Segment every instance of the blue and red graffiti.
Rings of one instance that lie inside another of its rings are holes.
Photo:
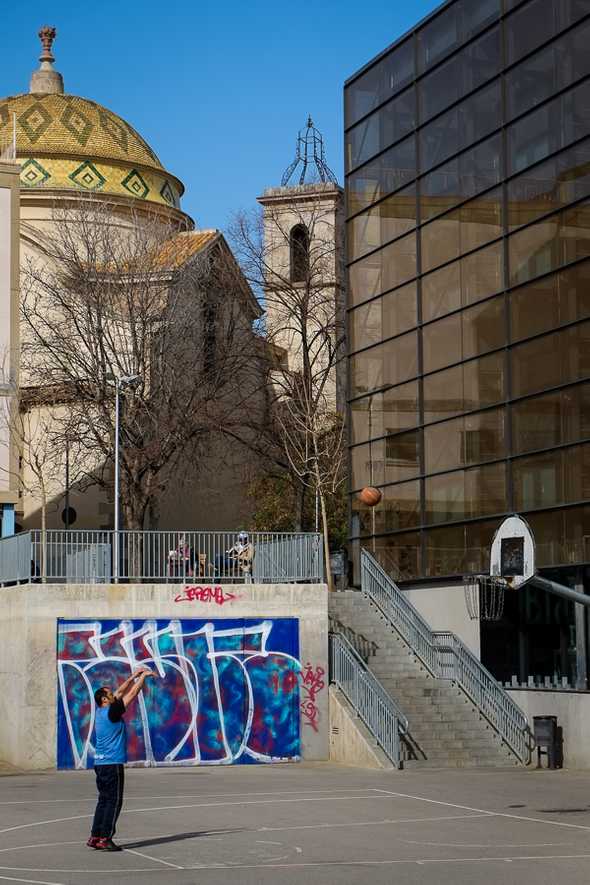
[[[117,685],[141,665],[150,666],[159,678],[150,680],[126,716],[129,763],[159,766],[274,762],[300,758],[300,672],[297,619],[287,618],[270,620],[228,619],[209,621],[203,619],[98,621],[58,621],[58,768],[85,768],[93,765],[95,704],[94,691],[102,685]]]

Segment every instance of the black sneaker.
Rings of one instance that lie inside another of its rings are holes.
[[[102,838],[97,841],[95,846],[96,850],[113,851],[123,851],[122,847],[115,844],[112,839],[108,838]]]

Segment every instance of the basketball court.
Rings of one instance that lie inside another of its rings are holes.
[[[128,770],[126,800],[116,839],[126,848],[122,853],[95,852],[85,847],[95,800],[93,772],[55,772],[0,777],[0,881],[69,885],[97,883],[144,883],[227,885],[326,883],[350,884],[369,879],[374,883],[496,883],[525,885],[586,884],[590,877],[590,773],[510,770],[373,772],[330,765],[293,764],[289,765]]]

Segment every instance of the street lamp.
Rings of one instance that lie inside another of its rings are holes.
[[[119,564],[119,545],[120,499],[119,487],[120,483],[119,474],[120,425],[120,398],[121,390],[127,387],[135,387],[141,381],[141,376],[137,374],[119,377],[114,377],[115,383],[115,442],[114,513],[114,580],[118,582]],[[114,376],[109,376],[110,381]]]

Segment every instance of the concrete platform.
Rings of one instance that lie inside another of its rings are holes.
[[[125,804],[117,837],[126,850],[118,855],[95,852],[84,847],[94,806],[94,780],[92,772],[61,772],[10,774],[0,778],[0,880],[48,885],[93,885],[97,883],[164,883],[168,885],[255,885],[279,882],[283,885],[352,885],[364,880],[378,885],[406,883],[462,885],[553,885],[557,882],[584,885],[590,880],[590,772],[507,770],[400,772],[374,772],[323,764],[294,764],[281,766],[128,770]]]

